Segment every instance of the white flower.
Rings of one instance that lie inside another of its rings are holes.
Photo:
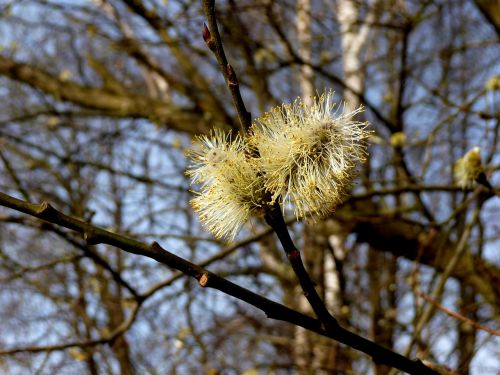
[[[263,214],[265,205],[263,185],[254,161],[247,152],[244,140],[238,134],[232,141],[229,134],[225,134],[221,131],[216,131],[210,136],[203,136],[199,138],[200,142],[197,149],[191,151],[189,155],[194,164],[187,173],[191,178],[193,183],[201,184],[201,190],[191,202],[192,206],[198,213],[202,222],[216,237],[234,239],[243,224],[253,215]]]
[[[332,91],[315,98],[311,105],[306,105],[299,98],[291,104],[276,107],[256,120],[252,128],[249,142],[256,150],[266,189],[271,195],[272,202],[279,198],[284,207],[293,204],[296,217],[314,217],[329,214],[341,202],[355,177],[357,165],[366,158],[366,140],[371,133],[366,130],[368,123],[355,121],[354,116],[363,111],[361,107],[352,112],[345,112],[344,107],[337,107],[334,112],[335,104],[332,100]]]

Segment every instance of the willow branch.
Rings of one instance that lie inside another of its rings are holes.
[[[0,205],[22,212],[40,219],[72,230],[82,234],[86,240],[88,245],[105,244],[114,246],[128,253],[144,256],[153,259],[162,264],[179,271],[196,279],[202,287],[210,287],[216,289],[256,307],[261,310],[270,318],[288,322],[328,337],[327,332],[322,328],[320,322],[315,319],[266,298],[216,275],[202,267],[165,250],[156,242],[149,244],[94,226],[82,220],[66,215],[52,207],[49,203],[34,204],[21,200],[0,192]]]
[[[342,327],[334,317],[329,312],[317,292],[313,281],[305,268],[301,258],[300,252],[292,241],[282,214],[280,206],[276,203],[273,208],[265,217],[266,222],[271,226],[276,233],[283,247],[289,261],[300,283],[302,289],[314,312],[322,324],[328,336],[339,342],[370,355],[375,363],[387,365],[393,367],[411,374],[437,374],[439,373],[426,366],[419,360],[411,360],[405,357],[360,336]]]
[[[280,206],[276,203],[271,211],[265,217],[266,222],[271,226],[276,233],[282,245],[288,259],[299,281],[304,294],[311,306],[315,314],[322,323],[327,331],[335,331],[339,329],[339,324],[335,318],[330,314],[315,288],[315,284],[305,268],[301,258],[300,252],[294,244],[291,238],[282,214]]]
[[[251,114],[247,110],[242,98],[236,73],[233,68],[228,62],[224,50],[217,24],[215,12],[215,0],[203,0],[203,9],[207,19],[208,27],[205,23],[203,31],[203,37],[207,45],[216,57],[221,71],[224,77],[226,83],[231,93],[233,104],[237,112],[243,134],[251,125]]]
[[[287,322],[338,341],[370,355],[378,363],[386,364],[412,374],[435,375],[439,374],[427,367],[419,360],[413,361],[341,327],[338,323],[325,326],[320,321],[270,300],[225,279],[164,249],[156,241],[149,245],[139,241],[92,225],[82,220],[67,215],[57,210],[46,202],[39,204],[32,204],[0,192],[0,205],[38,218],[42,220],[68,228],[82,234],[86,240],[88,245],[93,245],[101,243],[111,245],[129,253],[148,257],[177,270],[196,279],[201,287],[211,287],[247,303],[261,310],[270,318]],[[108,342],[116,336],[104,338],[90,343],[73,343],[58,345],[50,347],[25,349],[16,349],[1,351],[0,354],[11,354],[13,350],[18,352],[23,351],[63,350],[71,347]],[[286,231],[286,225],[281,214],[277,217],[270,217],[269,220],[274,221],[279,232],[283,234],[283,226]],[[290,238],[288,245],[293,245]]]

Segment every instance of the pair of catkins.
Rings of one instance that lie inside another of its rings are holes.
[[[355,121],[355,117],[363,108],[347,111],[333,102],[333,92],[328,92],[314,98],[311,104],[305,104],[300,98],[292,103],[276,107],[256,120],[247,134],[234,136],[217,130],[210,135],[198,137],[198,145],[188,153],[192,163],[187,173],[192,178],[192,183],[201,187],[190,204],[199,215],[201,222],[218,238],[234,239],[241,227],[252,216],[263,216],[278,201],[284,209],[291,209],[297,218],[317,218],[329,215],[343,199],[357,173],[357,165],[366,159],[366,140],[371,133],[367,129],[368,123]]]

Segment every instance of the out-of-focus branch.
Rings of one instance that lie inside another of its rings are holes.
[[[492,328],[483,325],[471,319],[470,319],[463,315],[451,310],[447,308],[437,301],[431,296],[423,292],[419,292],[416,294],[432,304],[438,309],[442,311],[448,315],[456,319],[466,323],[476,328],[484,331],[490,334],[500,337],[500,332]]]
[[[4,137],[6,139],[11,139],[15,142],[36,150],[42,153],[43,155],[57,158],[62,164],[69,164],[80,167],[85,167],[108,172],[112,175],[121,176],[148,185],[153,185],[156,187],[178,191],[187,191],[189,187],[184,187],[180,185],[173,184],[166,181],[150,177],[144,174],[141,174],[128,171],[122,171],[115,168],[108,164],[96,161],[78,159],[71,154],[63,155],[58,152],[22,138],[5,132],[0,129],[0,137]],[[28,199],[21,190],[18,184],[18,188],[26,200]]]
[[[10,176],[16,186],[18,190],[22,195],[24,199],[29,200],[30,196],[28,192],[24,187],[17,175],[9,160],[7,159],[1,150],[0,151],[0,160],[2,161],[7,172]]]
[[[258,103],[258,107],[261,114],[271,106],[280,104],[273,96],[270,90],[268,79],[263,72],[263,68],[259,66],[258,58],[255,56],[261,48],[265,49],[261,43],[253,37],[251,30],[246,23],[246,14],[242,12],[243,6],[236,0],[229,0],[228,4],[231,17],[219,18],[217,21],[227,30],[226,37],[232,39],[226,39],[226,47],[229,42],[234,49],[230,51],[234,54],[238,50],[245,62],[244,66],[239,65],[240,69],[246,69],[243,71],[238,71],[243,80],[247,81],[249,87],[255,94],[255,98]]]
[[[13,272],[7,276],[0,278],[0,283],[7,283],[19,278],[23,277],[30,273],[34,273],[46,270],[51,269],[59,264],[70,263],[74,262],[84,257],[83,255],[79,254],[80,255],[75,255],[58,259],[52,261],[38,266],[32,267],[24,267],[21,269]],[[1,217],[0,216],[0,221],[3,221]]]
[[[98,339],[79,342],[78,341],[62,344],[43,346],[36,346],[3,350],[0,350],[0,356],[6,356],[21,353],[31,353],[46,352],[59,351],[77,347],[83,348],[106,344],[113,344],[115,340],[122,336],[132,325],[138,313],[141,303],[139,302],[134,305],[127,319],[126,319],[117,327],[107,335],[105,335]]]
[[[291,43],[286,36],[286,35],[273,12],[272,7],[272,1],[266,6],[266,14],[268,23],[274,30],[280,38],[283,43],[283,45],[290,57],[291,61],[283,62],[280,64],[283,66],[290,64],[297,64],[311,67],[315,72],[340,86],[344,89],[351,91],[354,95],[358,97],[360,102],[370,110],[378,120],[382,122],[385,126],[389,128],[393,127],[393,122],[384,115],[371,101],[367,99],[363,92],[358,91],[346,83],[343,79],[328,71],[320,64],[316,64],[309,61],[304,61],[293,48]]]
[[[387,218],[381,221],[358,218],[352,226],[352,232],[357,235],[357,241],[367,243],[378,251],[390,252],[396,256],[400,256],[432,267],[439,272],[444,271],[447,265],[454,256],[455,244],[438,234],[436,239],[432,229],[421,224],[404,222],[396,218],[391,220]],[[466,253],[459,259],[457,264],[451,272],[452,277],[460,279],[475,290],[487,302],[494,307],[499,307],[500,294],[496,286],[500,281],[500,268],[476,255]],[[343,222],[350,223],[353,219],[352,215],[344,215],[340,212],[335,217]],[[440,249],[439,244],[444,242],[444,246]]]
[[[163,101],[152,99],[139,95],[131,94],[121,94],[104,89],[82,85],[75,82],[62,80],[47,72],[24,63],[18,62],[0,55],[0,75],[25,83],[58,99],[71,102],[82,107],[101,111],[104,116],[140,118],[153,119],[179,131],[191,133],[205,133],[209,130],[202,117],[192,113],[191,109],[185,109]]]
[[[57,226],[49,223],[32,220],[26,218],[0,215],[0,222],[22,224],[27,226],[50,231],[54,233],[74,247],[82,251],[82,254],[73,256],[73,257],[67,259],[77,259],[86,257],[94,261],[98,265],[109,272],[109,273],[115,281],[129,291],[134,299],[144,299],[127,281],[122,278],[121,274],[117,271],[95,250],[71,236],[69,232],[64,231]],[[40,269],[50,268],[51,265],[54,266],[60,262],[69,262],[69,260],[56,260],[45,265],[21,270],[14,275],[7,278],[9,279],[14,278],[26,271],[34,272]]]
[[[500,4],[498,1],[486,0],[475,0],[476,5],[479,9],[483,15],[494,28],[500,38]]]
[[[455,249],[453,257],[449,261],[439,278],[433,289],[432,296],[432,300],[439,300],[444,290],[445,285],[453,270],[456,266],[467,248],[467,241],[478,218],[480,213],[480,207],[475,209],[472,219],[466,226]],[[436,308],[435,304],[428,304],[425,309],[418,314],[419,317],[415,327],[411,341],[405,350],[405,354],[408,355],[411,351],[413,344],[419,340],[423,329],[431,318]]]
[[[193,88],[190,93],[198,101],[197,105],[206,113],[210,113],[221,125],[235,125],[223,105],[218,99],[215,94],[215,90],[213,90],[203,73],[197,67],[188,54],[180,48],[178,41],[169,34],[168,29],[172,24],[171,20],[166,21],[158,15],[155,9],[150,7],[145,6],[142,0],[122,0],[130,10],[143,19],[155,30],[175,58],[178,65],[193,84]]]
[[[410,192],[433,192],[437,193],[448,192],[458,192],[462,191],[467,192],[472,192],[474,189],[465,189],[461,186],[448,184],[444,185],[434,184],[409,184],[407,185],[402,185],[391,187],[386,187],[378,189],[371,189],[365,192],[352,194],[354,195],[349,200],[361,200],[376,196],[380,196],[398,194],[402,194]],[[500,194],[499,189],[493,189],[496,195]]]

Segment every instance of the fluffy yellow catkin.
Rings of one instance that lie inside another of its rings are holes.
[[[243,224],[252,216],[260,216],[266,213],[278,199],[284,208],[292,207],[296,216],[314,218],[330,214],[343,199],[357,173],[356,166],[366,158],[366,140],[370,135],[366,123],[353,120],[362,108],[347,113],[343,107],[336,107],[332,100],[333,92],[328,92],[315,98],[310,106],[298,99],[291,104],[276,107],[256,120],[249,134],[244,138],[239,135],[233,137],[220,131],[215,131],[209,136],[198,137],[198,146],[188,154],[192,161],[188,174],[194,184],[200,185],[200,190],[191,202],[201,221],[218,238],[234,239]]]
[[[337,106],[333,101],[333,91],[314,98],[312,105],[307,105],[299,99],[292,103],[276,107],[256,120],[252,127],[249,142],[257,151],[259,165],[266,189],[271,195],[273,201],[280,199],[284,208],[292,206],[297,217],[320,217],[329,214],[343,199],[357,174],[356,169],[359,163],[366,159],[366,140],[371,133],[366,130],[368,123],[354,120],[355,116],[364,109],[360,108],[348,113],[343,106]]]
[[[483,170],[481,161],[480,148],[478,147],[474,147],[469,151],[461,158],[457,160],[454,166],[454,170],[453,170],[456,183],[464,189],[472,187],[475,181]]]
[[[234,239],[243,224],[253,215],[258,215],[262,213],[265,205],[263,185],[255,161],[248,155],[244,139],[237,134],[231,141],[230,134],[225,134],[221,131],[216,131],[209,136],[199,137],[197,147],[188,154],[193,163],[187,173],[191,178],[193,183],[201,185],[201,190],[191,202],[193,208],[199,214],[201,222],[218,238]]]

